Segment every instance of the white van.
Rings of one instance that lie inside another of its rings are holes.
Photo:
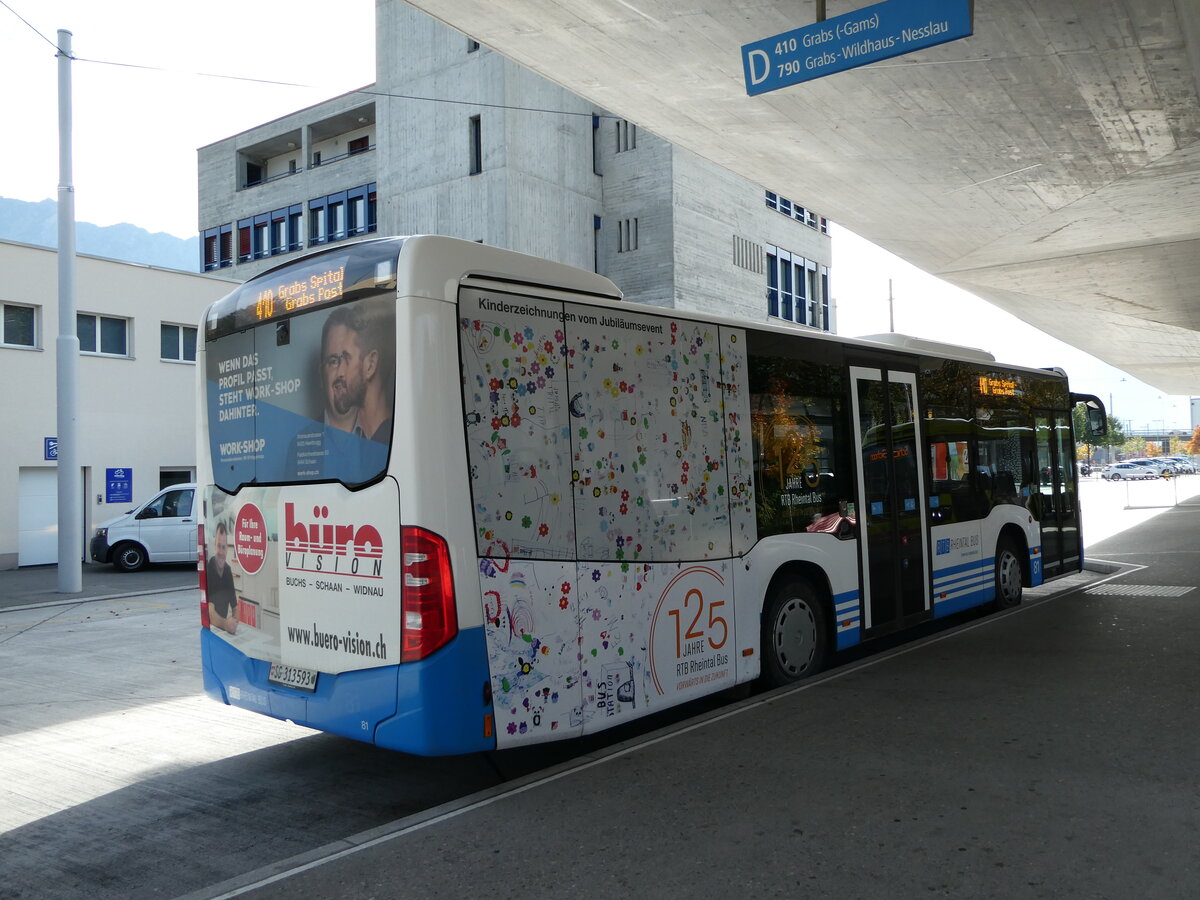
[[[165,488],[146,503],[103,523],[96,529],[90,548],[92,561],[112,564],[124,571],[137,571],[148,563],[195,562],[197,558],[197,518],[193,514],[195,503],[195,484],[179,484]]]

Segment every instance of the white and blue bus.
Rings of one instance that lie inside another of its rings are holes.
[[[1023,587],[1082,568],[1071,395],[1062,371],[1004,366],[978,351],[897,338],[851,340],[807,330],[627,304],[611,282],[596,274],[449,237],[421,236],[363,241],[317,252],[257,276],[209,308],[202,325],[199,443],[203,495],[201,637],[205,691],[225,703],[417,755],[466,753],[583,735],[755,679],[782,685],[819,671],[835,651],[973,606],[1017,604]],[[1100,402],[1088,397],[1091,421],[1104,422]]]

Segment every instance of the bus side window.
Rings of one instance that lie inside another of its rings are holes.
[[[813,348],[798,347],[790,339],[750,332],[749,372],[755,496],[758,536],[804,532],[828,532],[845,538],[853,535],[853,523],[844,526],[845,512],[854,501],[851,453],[854,446],[844,394],[844,375],[839,361],[817,359]]]
[[[975,432],[975,413],[970,393],[976,376],[967,363],[928,357],[922,360],[921,371],[922,401],[926,418],[923,425],[930,469],[930,518],[934,525],[976,520],[985,516],[991,507],[990,482],[987,471],[971,453]]]

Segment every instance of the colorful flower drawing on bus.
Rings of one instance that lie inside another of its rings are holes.
[[[463,397],[479,550],[482,555],[488,542],[503,541],[511,557],[570,558],[575,554],[574,515],[569,490],[570,459],[562,313],[561,304],[509,295],[489,295],[463,290],[460,325],[463,368]]]
[[[653,576],[647,581],[648,566],[639,564],[579,563],[580,655],[582,686],[582,719],[585,733],[610,727],[618,719],[625,720],[646,714],[653,708],[647,693],[645,603],[652,592]]]
[[[733,555],[748,552],[757,540],[751,448],[749,392],[746,383],[747,362],[745,332],[740,330],[721,328],[722,347],[721,366],[723,380],[721,384],[725,414],[725,432],[728,488],[730,493],[730,512],[733,540]]]
[[[732,685],[735,678],[731,562],[651,564],[599,562],[563,563],[487,557],[480,562],[480,580],[499,746],[506,747],[551,736],[562,737],[609,728],[616,717],[625,720],[645,715],[682,696],[697,696]]]
[[[567,304],[576,354],[569,359],[569,383],[578,550],[580,559],[638,561],[671,558],[715,558],[729,555],[728,487],[724,461],[724,418],[721,391],[720,350],[715,326],[627,312],[591,316]]]
[[[577,726],[580,702],[578,606],[575,600],[575,568],[574,564],[513,559],[504,561],[505,565],[481,565],[481,585],[483,596],[486,640],[499,745],[503,747],[558,736],[566,737]]]

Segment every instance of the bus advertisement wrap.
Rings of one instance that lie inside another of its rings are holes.
[[[463,387],[486,633],[500,746],[595,730],[736,683],[731,556],[754,543],[746,402],[744,332],[633,311],[602,312],[583,304],[464,289],[460,293],[460,336],[464,373]]]
[[[235,498],[214,487],[207,488],[205,527],[211,557],[206,561],[210,630],[251,657],[321,672],[338,672],[395,664],[400,662],[400,603],[394,587],[399,579],[399,527],[396,515],[379,516],[378,499],[347,491],[335,483],[291,488],[244,488]],[[396,504],[395,487],[385,482],[376,489],[390,491]]]
[[[216,483],[230,491],[243,484],[339,480],[351,486],[373,479],[386,468],[393,418],[395,308],[387,299],[375,297],[313,311],[278,322],[270,322],[221,337],[208,343],[206,374],[212,462]]]

